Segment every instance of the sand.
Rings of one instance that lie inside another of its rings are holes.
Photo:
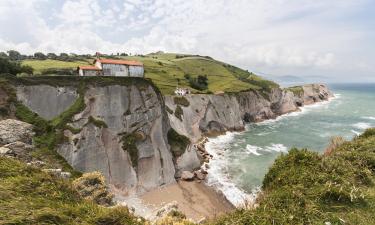
[[[148,192],[143,195],[139,196],[143,204],[149,208],[153,208],[156,209],[174,201],[178,203],[178,209],[186,215],[190,219],[197,221],[201,220],[203,218],[211,219],[235,209],[235,208],[230,202],[226,200],[224,196],[218,193],[212,188],[207,186],[203,183],[199,183],[195,181],[188,182],[184,181],[178,181],[177,183],[162,187],[158,189]]]

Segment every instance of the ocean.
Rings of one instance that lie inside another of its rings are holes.
[[[329,101],[303,107],[300,112],[295,112],[283,115],[274,120],[270,120],[259,123],[248,124],[245,132],[228,132],[224,135],[214,138],[210,138],[206,146],[207,151],[214,156],[209,165],[207,183],[221,191],[234,205],[241,206],[246,202],[254,200],[260,188],[264,176],[276,158],[281,154],[286,153],[292,148],[306,148],[313,151],[324,152],[332,136],[341,136],[348,140],[361,133],[366,129],[375,126],[375,84],[332,84],[328,86],[336,96]]]

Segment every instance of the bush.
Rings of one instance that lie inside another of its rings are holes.
[[[193,78],[189,77],[189,83],[192,88],[202,91],[208,89],[208,79],[206,75],[198,75],[197,78]]]
[[[181,105],[177,105],[174,115],[181,121],[182,121],[183,111],[181,107],[179,106]]]
[[[172,100],[174,100],[174,104],[179,105],[186,107],[187,107],[191,104],[190,103],[184,96],[177,96]]]
[[[174,158],[177,158],[182,155],[185,151],[188,145],[190,145],[190,140],[185,136],[178,134],[172,127],[168,132],[167,134],[168,142],[171,147],[172,155],[173,153]]]
[[[89,200],[91,200],[98,204],[102,205],[106,205],[108,206],[113,204],[112,199],[113,201],[113,195],[109,193],[105,183],[105,179],[103,175],[99,172],[90,172],[92,173],[87,173],[83,174],[83,176],[73,181],[73,188],[79,193],[82,198]]]
[[[0,57],[0,74],[3,73],[8,73],[14,75],[18,75],[16,74],[23,73],[32,74],[34,69],[29,66],[21,66],[20,63],[16,62],[9,61],[8,59]]]

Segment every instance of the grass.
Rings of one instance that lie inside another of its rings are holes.
[[[187,147],[190,143],[190,140],[185,136],[179,134],[172,128],[168,131],[167,136],[169,145],[170,143],[172,153],[175,159],[182,155],[185,151]]]
[[[255,210],[239,210],[209,223],[214,224],[324,224],[328,221],[332,224],[372,224],[375,219],[375,188],[374,184],[375,172],[375,129],[369,129],[362,136],[341,144],[327,154],[323,155],[303,149],[292,149],[288,154],[280,156],[275,162],[265,177],[263,183],[263,193],[258,201],[259,205]]]
[[[290,91],[296,96],[302,97],[300,96],[302,96],[304,92],[302,86],[293,86],[295,87],[291,87],[285,88],[285,90]]]
[[[3,224],[91,224],[144,224],[141,222],[137,222],[135,217],[130,214],[127,208],[123,207],[107,208],[99,206],[92,201],[88,201],[81,198],[77,192],[72,188],[72,184],[70,180],[62,180],[33,167],[27,166],[23,163],[13,159],[0,157],[0,223]]]
[[[34,74],[40,74],[44,71],[48,70],[49,69],[76,69],[78,66],[83,65],[89,65],[89,62],[85,61],[77,61],[71,62],[56,60],[46,59],[48,60],[24,60],[21,64],[24,65],[31,66],[34,70]]]
[[[275,83],[267,81],[256,75],[247,71],[234,66],[229,65],[205,56],[190,55],[186,55],[170,53],[159,53],[157,54],[151,54],[143,56],[130,56],[122,57],[123,59],[136,60],[143,62],[145,69],[145,77],[151,79],[164,95],[172,95],[177,87],[189,87],[193,93],[206,93],[229,92],[238,92],[250,90],[261,90],[267,87],[267,92]],[[86,65],[90,62],[83,61],[67,62],[55,60],[25,60],[22,65],[28,65],[34,68],[36,74],[40,74],[44,71],[54,69],[73,69],[80,65]],[[193,79],[199,75],[207,75],[208,79],[208,89],[204,91],[200,91],[195,89],[190,86],[189,82],[185,77],[188,73]]]

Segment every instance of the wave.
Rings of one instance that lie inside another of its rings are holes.
[[[359,132],[355,130],[351,130],[351,132],[358,136],[361,135],[361,132]]]
[[[364,116],[366,117],[362,117],[362,119],[371,120],[375,120],[375,117],[371,116]]]
[[[239,187],[234,183],[229,175],[227,165],[229,165],[228,157],[226,157],[226,151],[230,146],[236,134],[232,132],[228,132],[224,135],[213,138],[209,138],[209,141],[205,144],[206,151],[210,154],[214,156],[208,164],[209,168],[208,169],[207,184],[213,187],[222,193],[231,203],[237,207],[244,207],[248,203],[253,203],[256,198],[256,191],[250,194],[246,192]]]
[[[369,123],[361,122],[357,123],[356,123],[352,125],[354,127],[358,129],[364,130],[372,127],[373,126]]]
[[[282,144],[274,144],[272,142],[270,146],[262,147],[252,145],[248,144],[247,144],[245,153],[252,154],[258,156],[263,155],[257,151],[274,152],[282,152],[286,153],[288,148]]]

